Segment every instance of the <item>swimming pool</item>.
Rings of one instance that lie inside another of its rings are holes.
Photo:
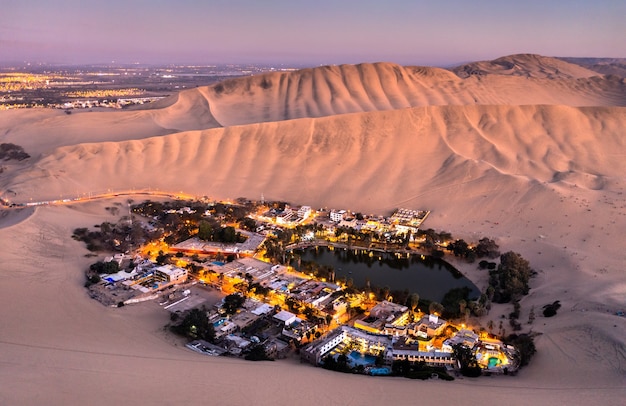
[[[501,362],[498,358],[494,357],[490,357],[488,360],[488,368],[492,368],[500,365],[501,363]]]
[[[369,365],[375,365],[376,359],[377,358],[372,355],[368,355],[362,354],[356,351],[352,351],[348,356],[349,362],[355,366],[358,365],[368,366]]]
[[[372,368],[369,370],[369,374],[375,376],[384,376],[392,374],[390,369],[386,367],[381,367],[383,368]]]

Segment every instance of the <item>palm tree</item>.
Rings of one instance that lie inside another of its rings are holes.
[[[413,293],[409,296],[408,301],[409,306],[411,309],[413,313],[419,304],[419,298],[420,300],[419,294],[415,293]]]

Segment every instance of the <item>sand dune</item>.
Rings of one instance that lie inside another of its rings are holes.
[[[31,155],[35,157],[39,154],[59,146],[70,145],[86,142],[103,142],[136,139],[169,134],[174,132],[217,127],[219,126],[208,110],[205,99],[188,95],[184,101],[171,106],[166,109],[127,111],[118,111],[99,109],[92,111],[76,110],[68,116],[61,110],[38,109],[34,110],[15,110],[3,111],[0,123],[0,142],[11,142],[22,146]]]
[[[520,76],[536,78],[562,79],[581,78],[587,78],[600,75],[598,73],[574,63],[571,63],[561,59],[553,58],[532,54],[518,54],[503,57],[489,61],[472,62],[452,69],[455,73],[461,77],[467,77],[471,75],[484,75],[488,74],[493,75]]]
[[[427,67],[404,67],[391,63],[327,66],[290,72],[278,72],[228,80],[211,86],[185,90],[174,96],[142,109],[123,111],[80,111],[70,115],[51,110],[3,112],[3,119],[0,123],[0,141],[20,144],[33,156],[56,147],[87,142],[102,142],[138,139],[184,131],[304,118],[313,118],[360,112],[381,111],[423,106],[464,105],[521,105],[626,106],[626,80],[616,77],[589,76],[580,72],[595,73],[573,64],[552,58],[523,55],[510,60],[525,62],[517,70],[526,74],[520,76],[489,73],[462,78],[447,70]],[[559,67],[565,73],[549,79],[543,73],[547,67]]]
[[[404,67],[389,63],[329,66],[289,72],[271,73],[244,78],[231,79],[209,87],[188,90],[180,93],[177,101],[169,108],[184,112],[186,106],[197,106],[197,102],[188,102],[205,96],[212,116],[223,126],[227,126],[310,117],[318,117],[349,113],[398,109],[402,108],[435,105],[450,105],[497,104],[516,105],[539,104],[580,106],[626,106],[626,85],[622,79],[601,77],[596,73],[576,65],[555,59],[536,56],[527,56],[521,59],[526,63],[516,68],[520,75],[485,74],[473,76],[463,79],[446,70],[426,67]],[[551,69],[559,70],[560,74],[555,77],[543,73]]]
[[[566,57],[561,57],[560,59],[567,62],[579,65],[603,75],[615,75],[623,78],[626,77],[626,58],[594,58],[590,57],[586,58]]]
[[[88,298],[82,286],[82,271],[94,258],[85,258],[85,247],[70,238],[71,229],[115,219],[104,208],[110,201],[70,206],[38,208],[35,213],[17,212],[0,216],[1,272],[0,341],[0,404],[126,403],[132,398],[147,403],[200,403],[208,400],[222,404],[333,404],[412,403],[416,398],[464,404],[469,399],[486,399],[514,404],[618,404],[626,395],[625,319],[613,315],[624,308],[624,261],[623,232],[626,228],[626,139],[626,86],[623,79],[590,75],[582,68],[536,56],[517,56],[476,66],[482,73],[464,78],[437,68],[402,67],[388,63],[334,66],[242,78],[187,91],[143,110],[65,114],[46,110],[0,112],[0,141],[21,144],[33,157],[19,163],[1,163],[0,192],[18,202],[66,198],[109,190],[156,188],[218,198],[259,197],[384,214],[397,207],[433,210],[427,225],[472,240],[485,236],[494,237],[503,249],[521,252],[538,272],[529,295],[522,300],[522,322],[530,310],[559,299],[564,307],[554,319],[536,319],[538,356],[519,376],[444,383],[339,375],[291,362],[244,364],[236,360],[204,358],[183,349],[161,331],[168,317],[156,304],[107,310]],[[488,276],[471,265],[456,265],[482,289]],[[511,312],[510,306],[495,306],[488,318],[496,319]],[[285,383],[293,383],[299,390],[285,393]]]
[[[4,181],[1,186],[13,190],[15,201],[44,200],[73,197],[111,190],[143,189],[182,190],[191,194],[226,198],[262,196],[310,204],[316,207],[341,207],[373,213],[387,212],[397,207],[430,208],[432,225],[451,229],[496,232],[490,228],[495,222],[512,237],[520,229],[533,233],[531,239],[546,233],[540,229],[563,220],[568,227],[586,227],[579,240],[565,245],[586,250],[586,240],[604,240],[624,223],[621,206],[616,203],[625,186],[626,161],[622,129],[626,121],[626,110],[619,108],[580,108],[557,106],[433,106],[390,111],[362,113],[315,119],[304,119],[206,130],[114,143],[81,144],[57,149],[46,155],[35,165]],[[602,252],[621,258],[620,247],[606,243]],[[549,235],[547,242],[557,244],[561,235],[576,235],[573,229]]]
[[[520,179],[528,182],[577,184],[581,188],[600,189],[626,172],[621,129],[626,121],[625,110],[617,108],[577,108],[561,106],[432,106],[382,112],[362,113],[315,119],[304,119],[183,133],[125,142],[86,144],[59,148],[44,156],[33,168],[22,171],[5,186],[18,194],[16,200],[34,199],[41,200],[61,194],[83,193],[106,189],[156,187],[165,188],[174,182],[184,189],[202,196],[217,191],[231,195],[245,191],[252,197],[264,193],[278,197],[285,195],[317,205],[336,205],[358,194],[366,195],[384,187],[388,192],[369,203],[361,199],[361,211],[392,207],[414,195],[419,195],[433,188],[456,184],[463,179],[474,181],[490,173],[507,180]]]

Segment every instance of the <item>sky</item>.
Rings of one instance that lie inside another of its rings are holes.
[[[0,0],[0,64],[31,62],[70,64],[111,63],[181,64],[262,63],[302,66],[383,61],[403,64],[446,66],[464,62],[491,59],[517,53],[534,53],[547,56],[607,57],[626,57],[626,1],[620,0],[411,0],[116,0]]]

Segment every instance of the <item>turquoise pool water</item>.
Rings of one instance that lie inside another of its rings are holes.
[[[356,351],[352,351],[348,356],[350,363],[351,363],[356,366],[357,365],[364,365],[362,366],[374,365],[377,358],[371,355],[364,355]]]
[[[391,371],[389,368],[383,367],[381,368],[373,368],[369,370],[370,375],[379,376],[391,375]]]
[[[488,367],[491,368],[498,366],[500,364],[500,360],[498,358],[492,357],[488,359]]]

